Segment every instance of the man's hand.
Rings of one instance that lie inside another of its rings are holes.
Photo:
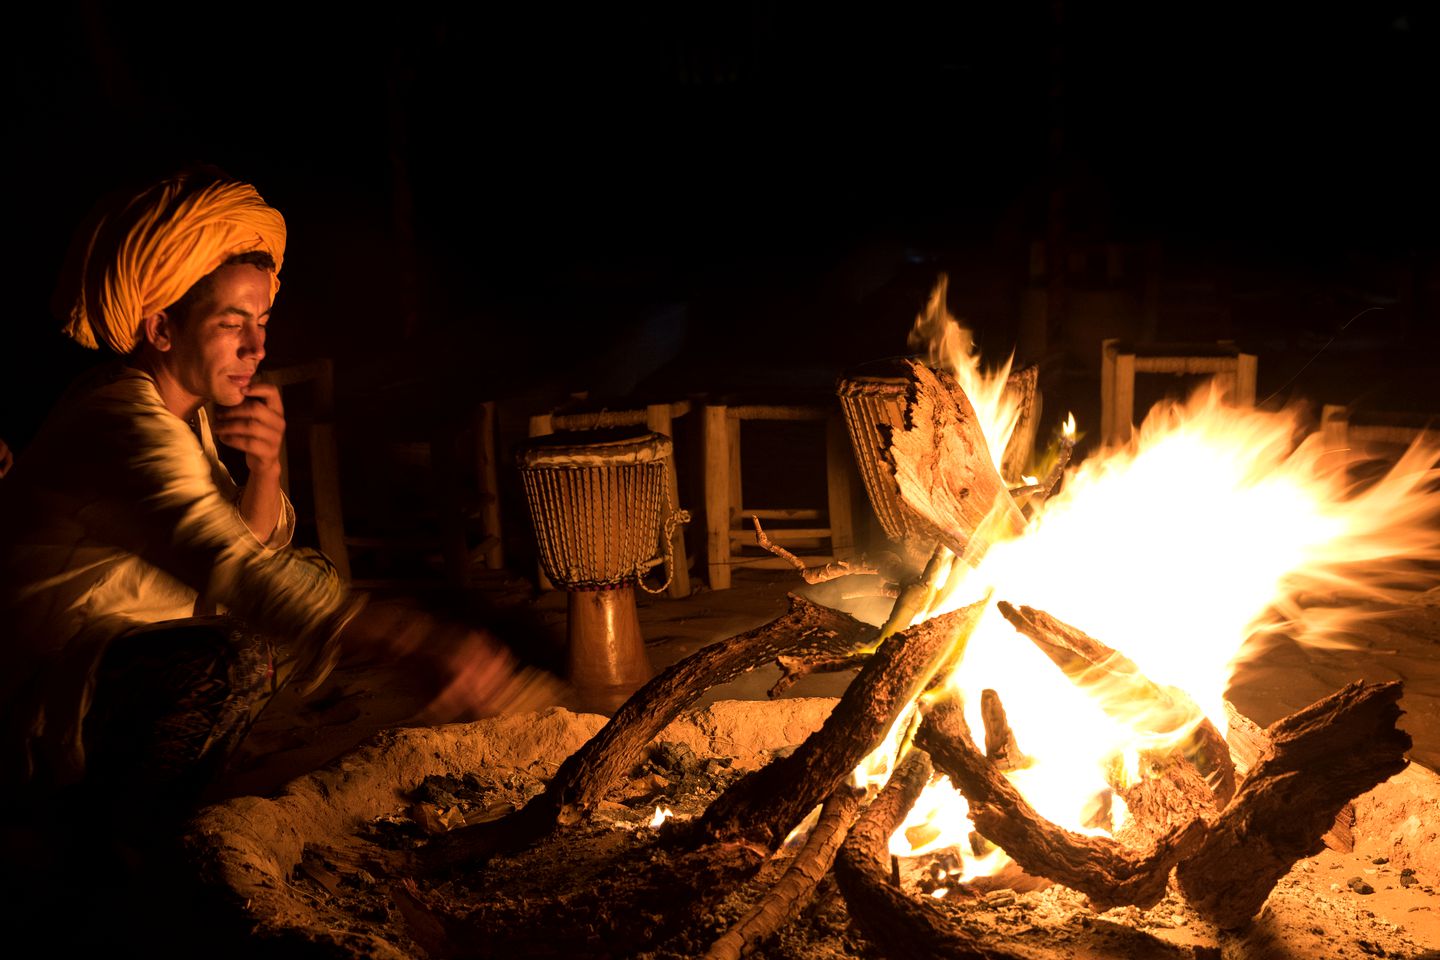
[[[212,433],[218,440],[245,453],[249,477],[241,496],[240,513],[245,523],[260,542],[268,543],[279,523],[282,512],[282,496],[280,486],[280,457],[286,426],[279,388],[270,384],[252,383],[245,391],[245,400],[233,407],[217,407]]]
[[[253,383],[245,390],[245,399],[234,407],[217,407],[213,433],[218,440],[245,453],[247,466],[252,475],[270,473],[278,475],[286,425],[280,391],[273,384]]]
[[[373,603],[346,626],[341,643],[355,652],[394,660],[397,667],[419,668],[427,704],[416,719],[428,723],[455,722],[506,713],[530,712],[563,702],[567,691],[565,685],[550,673],[522,664],[509,649],[490,634],[437,618],[406,603]]]
[[[5,476],[13,466],[14,460],[13,453],[3,439],[0,439],[0,477]]]

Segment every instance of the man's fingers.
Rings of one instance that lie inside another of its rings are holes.
[[[269,447],[278,452],[283,439],[283,434],[274,430],[252,424],[216,428],[213,432],[216,438],[230,446],[237,447],[243,442],[249,442]]]
[[[283,414],[283,406],[279,388],[273,384],[253,382],[244,390],[245,396],[256,399],[265,406],[278,414]]]
[[[266,424],[284,430],[285,422],[283,415],[262,403],[251,401],[245,401],[235,407],[218,409],[215,419],[216,423],[230,423],[252,421]]]

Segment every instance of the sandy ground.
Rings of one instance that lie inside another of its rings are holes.
[[[1403,727],[1415,740],[1410,759],[1440,771],[1440,590],[1401,605],[1368,605],[1364,619],[1341,639],[1346,646],[1318,650],[1275,635],[1257,646],[1258,655],[1239,671],[1228,694],[1241,712],[1266,725],[1359,678],[1372,681],[1399,679],[1405,683]],[[265,795],[343,753],[380,729],[408,723],[422,704],[415,690],[374,665],[342,663],[323,687],[306,699],[283,692],[261,717],[215,798],[246,794]],[[785,612],[787,592],[807,589],[797,576],[781,571],[737,571],[734,588],[722,591],[699,590],[680,600],[641,594],[637,601],[651,665],[658,671],[707,644],[770,621]],[[565,594],[555,591],[534,594],[525,579],[506,578],[490,583],[507,603],[523,605],[558,638],[564,636]],[[761,700],[780,672],[770,665],[710,691],[700,705],[724,699]],[[840,696],[853,673],[805,677],[786,696]],[[875,618],[877,601],[839,603],[858,616]]]

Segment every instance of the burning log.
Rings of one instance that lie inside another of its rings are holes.
[[[1018,405],[1018,413],[1014,428],[1001,458],[1002,476],[1016,478],[1024,474],[1032,454],[1040,418],[1042,405],[1038,389],[1039,366],[1032,364],[1010,374],[1007,384],[1007,393],[1013,397]]]
[[[1163,735],[1182,730],[1188,731],[1175,749],[1198,769],[1213,792],[1216,808],[1223,808],[1235,794],[1235,773],[1229,746],[1193,699],[1180,688],[1161,686],[1146,678],[1129,658],[1042,611],[1001,601],[996,605],[1000,612],[1019,632],[1033,641],[1076,684],[1094,696],[1105,713],[1139,730]]]
[[[1238,776],[1243,778],[1251,767],[1271,748],[1271,741],[1265,730],[1226,700],[1224,704],[1227,722],[1227,739]],[[1347,803],[1341,810],[1335,821],[1322,839],[1327,848],[1343,853],[1350,853],[1354,848],[1355,841],[1353,831],[1356,815],[1353,803]]]
[[[715,942],[705,956],[705,960],[739,960],[795,917],[812,898],[817,887],[832,865],[840,846],[859,813],[863,792],[852,789],[848,784],[842,784],[825,801],[818,821],[796,857],[779,881],[753,909]]]
[[[775,850],[789,832],[823,799],[836,789],[881,742],[902,713],[969,636],[985,607],[984,601],[926,621],[885,640],[849,687],[820,730],[809,736],[790,756],[774,761],[736,783],[710,805],[701,822],[701,834],[712,840],[746,839]]]
[[[904,428],[891,430],[889,455],[903,503],[916,520],[915,526],[929,529],[934,538],[973,565],[993,541],[1022,532],[1026,523],[995,466],[975,412],[964,392],[949,374],[933,370],[921,363],[909,361],[913,383]]]
[[[1156,842],[1177,825],[1199,818],[1212,818],[1217,811],[1215,799],[1209,786],[1192,762],[1177,754],[1142,750],[1140,757],[1140,776],[1137,782],[1117,786],[1111,781],[1115,791],[1124,801],[1128,815],[1126,821],[1114,835],[1118,841],[1131,848],[1141,848]]]
[[[1009,780],[974,745],[960,705],[952,696],[932,706],[917,734],[916,745],[930,753],[936,767],[947,775],[968,800],[973,821],[979,834],[998,845],[1028,873],[1052,879],[1087,895],[1098,910],[1131,903],[1147,909],[1163,898],[1169,874],[1176,864],[1199,848],[1205,834],[1205,822],[1196,818],[1169,831],[1143,856],[1108,838],[1084,836],[1064,829],[1040,817]]]
[[[906,895],[891,879],[888,842],[932,776],[930,759],[923,751],[912,749],[899,765],[890,780],[854,826],[842,846],[835,867],[836,877],[851,916],[867,938],[879,947],[887,957],[920,960],[924,958],[957,958],[964,960],[1027,960],[1039,955],[1026,951],[984,944],[942,914],[935,905]]]
[[[424,854],[432,868],[485,860],[500,849],[516,849],[536,840],[558,824],[574,823],[598,803],[613,784],[639,762],[642,751],[661,729],[712,687],[727,682],[785,652],[803,650],[817,657],[837,656],[866,646],[874,640],[876,629],[847,614],[791,594],[788,613],[760,627],[707,646],[662,672],[637,691],[586,745],[566,759],[545,791],[514,814],[499,821],[460,828],[436,839]]]
[[[988,759],[1003,771],[1025,768],[1032,761],[1020,750],[1016,736],[1010,726],[1001,701],[997,692],[988,688],[983,690],[981,707],[985,731],[985,752]]]
[[[1270,745],[1251,769],[1234,801],[1221,813],[1200,851],[1179,866],[1176,877],[1189,902],[1223,929],[1243,926],[1259,910],[1277,881],[1300,859],[1320,852],[1323,836],[1345,804],[1406,768],[1405,752],[1411,747],[1411,737],[1397,728],[1401,682],[1372,684],[1356,681],[1330,696],[1279,721],[1267,729]]]

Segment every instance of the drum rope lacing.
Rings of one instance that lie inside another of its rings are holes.
[[[673,544],[676,527],[680,524],[691,522],[691,515],[688,510],[676,509],[671,498],[668,482],[664,485],[666,509],[669,515],[663,524],[663,535],[664,549],[663,560],[653,559],[636,565],[636,580],[639,586],[648,593],[656,595],[666,592],[670,586],[674,575],[674,557]],[[658,562],[663,562],[667,572],[664,583],[658,589],[652,589],[645,583],[644,576]]]

